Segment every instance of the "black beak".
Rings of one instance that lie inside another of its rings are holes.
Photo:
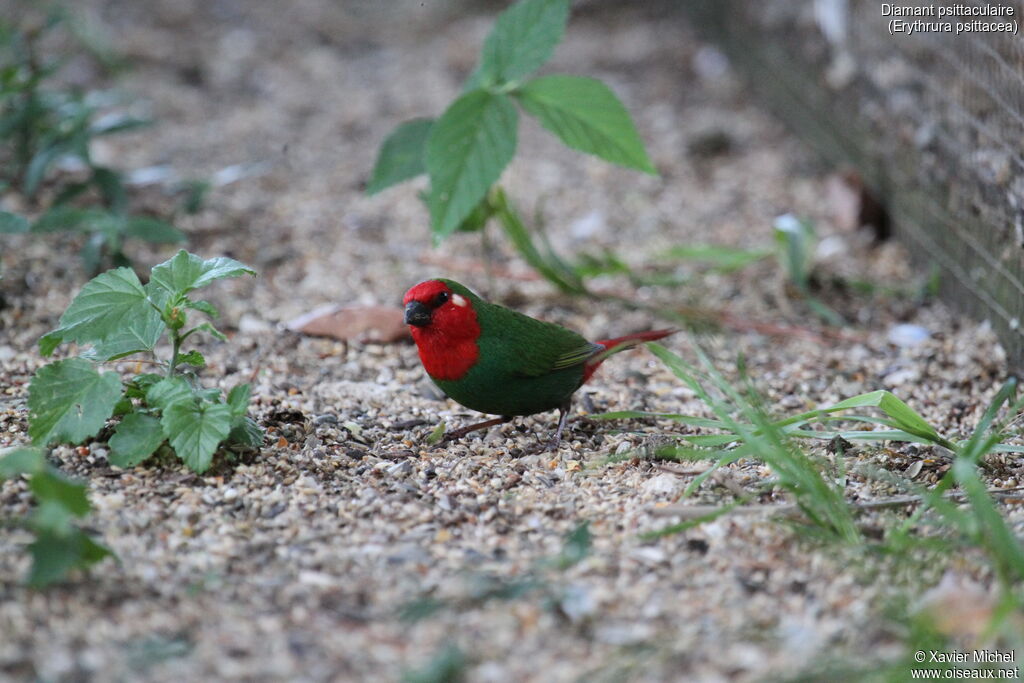
[[[428,325],[431,321],[431,310],[421,303],[417,301],[411,301],[405,307],[404,320],[405,324],[421,327]]]

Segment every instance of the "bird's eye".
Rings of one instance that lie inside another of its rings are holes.
[[[433,307],[436,308],[441,306],[449,300],[450,296],[448,292],[441,292],[434,298],[433,303]]]

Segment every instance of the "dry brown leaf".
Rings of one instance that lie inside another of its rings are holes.
[[[375,342],[389,343],[398,341],[409,337],[408,329],[403,320],[403,311],[398,308],[386,306],[349,306],[330,305],[322,307],[289,322],[287,326],[290,330],[313,336],[324,336],[346,341]]]

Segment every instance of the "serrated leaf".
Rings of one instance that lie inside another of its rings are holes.
[[[186,234],[165,221],[153,218],[136,216],[127,218],[124,225],[125,236],[137,238],[151,243],[170,244],[184,242],[187,238]]]
[[[221,257],[205,260],[182,249],[172,258],[152,268],[150,284],[165,291],[173,297],[205,286],[219,279],[238,277],[245,275],[255,275],[255,271],[234,259]]]
[[[187,308],[199,311],[213,318],[219,317],[219,312],[210,302],[203,300],[194,301],[190,300],[186,300],[183,305]]]
[[[251,393],[250,385],[246,383],[238,385],[232,388],[227,397],[227,404],[231,407],[234,417],[241,417],[245,415],[248,409]]]
[[[174,403],[192,400],[194,395],[193,390],[185,379],[181,377],[172,377],[163,379],[151,385],[146,392],[146,403],[151,407],[161,411],[165,410]]]
[[[207,470],[220,443],[227,438],[231,430],[231,408],[225,404],[217,404],[189,402],[180,402],[171,405],[165,410],[161,422],[164,432],[178,456],[195,472],[202,473]]]
[[[206,363],[205,359],[201,353],[196,350],[192,350],[179,356],[179,362],[194,366],[195,367],[204,367]]]
[[[77,295],[60,319],[59,327],[40,340],[40,349],[45,355],[56,347],[52,342],[58,338],[62,341],[97,344],[116,334],[131,331],[142,339],[149,340],[160,314],[147,303],[146,293],[134,272],[129,268],[116,268],[91,279]]]
[[[485,42],[481,56],[481,63],[469,80],[467,87],[488,87],[518,80],[536,70],[548,60],[563,36],[568,18],[569,0],[522,0],[500,14]]]
[[[26,218],[17,214],[4,211],[0,211],[0,234],[17,234],[29,231],[30,224]]]
[[[152,373],[145,373],[134,376],[126,385],[125,397],[132,398],[145,398],[147,390],[151,387],[164,379],[163,375]]]
[[[63,340],[61,334],[55,331],[51,331],[39,339],[38,345],[41,355],[48,358],[60,344]]]
[[[67,535],[75,529],[73,522],[75,517],[70,510],[56,501],[39,499],[38,504],[32,512],[29,518],[29,525],[35,532],[46,531],[61,535]]]
[[[29,390],[29,435],[36,445],[44,446],[55,441],[77,443],[98,433],[112,413],[115,406],[122,394],[122,386],[119,376],[114,372],[99,373],[88,360],[76,358],[55,362],[40,369],[32,379]]]
[[[245,416],[235,417],[232,423],[232,428],[228,438],[230,442],[253,448],[258,448],[263,445],[264,435],[263,431],[252,418]]]
[[[131,467],[144,461],[162,444],[165,439],[160,419],[152,416],[138,413],[133,413],[126,416],[116,428],[114,434],[109,441],[110,449],[110,455],[108,459],[112,465],[124,468]]]
[[[428,199],[432,221],[432,229],[437,237],[444,237],[453,232],[473,210],[510,161],[515,152],[518,115],[514,106],[505,95],[478,90],[463,95],[450,106],[432,128],[427,142],[426,165],[430,176],[431,188]]]
[[[153,349],[165,331],[166,327],[158,312],[148,306],[146,313],[140,317],[129,320],[125,327],[108,336],[100,342],[94,343],[92,347],[81,353],[82,357],[96,361],[105,361],[114,360],[137,353],[149,351]]]
[[[614,163],[653,174],[657,173],[646,153],[642,140],[624,106],[607,86],[596,79],[563,75],[552,75],[531,80],[514,93],[524,108],[539,120],[542,126],[556,135],[569,147],[597,156]]]
[[[112,554],[109,549],[95,541],[81,530],[73,529],[69,535],[60,535],[49,532],[40,532],[29,548],[33,561],[27,581],[33,587],[42,587],[64,579],[71,570],[86,568]]]
[[[33,474],[45,470],[46,462],[42,449],[25,446],[0,450],[0,479],[10,479],[25,474]]]
[[[227,337],[209,322],[204,322],[187,332],[183,338],[198,332],[206,332],[219,341],[227,341]]]
[[[45,501],[54,503],[65,509],[69,514],[78,517],[84,517],[90,511],[91,507],[87,497],[85,484],[70,479],[51,468],[49,470],[37,474],[32,477],[30,484],[30,488],[39,501]]]
[[[426,144],[434,119],[420,118],[402,123],[386,138],[381,147],[371,178],[366,189],[367,195],[373,195],[391,186],[420,175],[426,171],[424,160]]]

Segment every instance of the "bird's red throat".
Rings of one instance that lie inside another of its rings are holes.
[[[430,323],[424,327],[410,326],[410,330],[417,347],[424,368],[430,377],[439,380],[459,380],[478,362],[480,354],[478,343],[481,329],[471,302],[464,297],[453,292],[440,281],[428,281],[419,284],[406,294],[405,303],[415,300],[425,303],[432,301],[441,291],[446,291],[452,296],[447,302],[433,310]]]

